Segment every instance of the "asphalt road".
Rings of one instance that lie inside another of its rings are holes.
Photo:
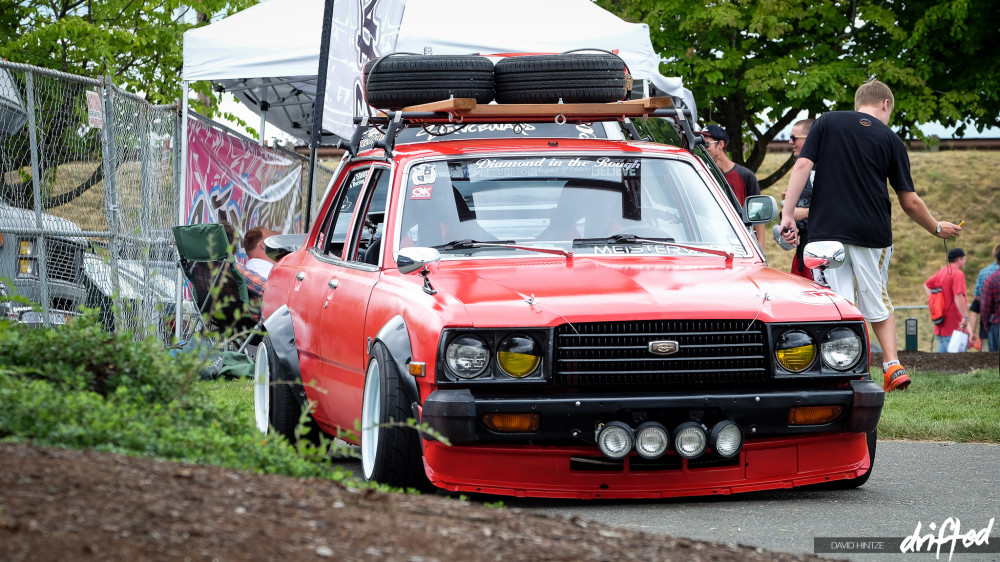
[[[958,518],[961,536],[971,530],[982,533],[996,518],[988,542],[997,553],[955,553],[951,560],[960,562],[1000,559],[1000,484],[1000,445],[879,441],[875,470],[867,483],[859,489],[842,491],[774,491],[697,499],[597,502],[503,499],[505,505],[536,513],[578,517],[624,528],[723,543],[751,545],[774,551],[814,554],[814,537],[838,537],[844,540],[827,543],[840,551],[820,555],[861,561],[882,560],[915,561],[924,560],[948,560],[951,541],[944,542],[939,559],[933,542],[925,539],[921,553],[900,553],[901,539],[914,534],[918,523],[922,524],[918,537],[932,534],[936,538],[947,518]],[[846,553],[842,547],[863,540],[888,551],[878,554]],[[944,536],[953,536],[954,527],[949,525]],[[882,544],[880,538],[896,538]]]
[[[911,535],[936,537],[948,518],[959,519],[959,534],[983,533],[994,519],[987,548],[997,552],[960,552],[961,539],[951,562],[1000,561],[1000,445],[932,442],[878,441],[875,470],[866,485],[853,490],[831,491],[786,490],[710,497],[702,499],[587,501],[534,499],[486,496],[475,496],[478,501],[502,501],[505,506],[540,514],[581,518],[623,528],[728,544],[743,544],[774,551],[820,555],[836,559],[910,562],[948,560],[951,541],[942,542],[939,558],[935,543],[925,538],[918,552],[899,552],[902,540]],[[850,553],[842,548],[863,541],[882,552]],[[816,552],[815,538],[837,538],[824,541],[830,548],[839,547],[837,552]],[[358,475],[361,471],[358,461],[337,463]],[[949,524],[945,537],[953,536],[955,527]]]

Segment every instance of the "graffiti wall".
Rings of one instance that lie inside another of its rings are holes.
[[[303,160],[296,154],[267,148],[247,139],[235,136],[193,117],[188,118],[188,153],[184,202],[186,224],[212,223],[225,221],[235,226],[241,236],[252,227],[261,226],[284,233],[301,232],[303,218],[301,196],[305,168]]]

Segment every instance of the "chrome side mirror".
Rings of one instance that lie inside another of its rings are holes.
[[[286,255],[297,250],[303,246],[308,234],[282,234],[268,237],[264,239],[265,253],[270,259],[276,262]]]
[[[743,214],[743,221],[753,224],[760,224],[769,222],[777,216],[778,210],[777,204],[774,198],[769,195],[752,195],[747,198],[744,205]]]
[[[841,242],[833,241],[820,241],[807,243],[803,250],[803,262],[806,268],[824,270],[837,268],[843,265],[846,256],[844,247]]]
[[[427,265],[439,261],[441,256],[437,249],[426,247],[407,247],[399,250],[396,261],[398,269],[402,274],[408,274],[420,270]]]

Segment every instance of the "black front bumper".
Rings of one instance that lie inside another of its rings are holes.
[[[877,427],[884,401],[884,390],[872,380],[854,380],[849,389],[690,394],[686,393],[646,395],[626,394],[601,395],[591,394],[568,397],[477,397],[469,390],[438,390],[431,393],[422,406],[421,420],[453,443],[512,443],[555,444],[581,440],[592,441],[598,424],[616,420],[631,424],[654,420],[671,427],[686,421],[698,421],[708,426],[726,419],[736,422],[744,431],[747,439],[835,432],[869,432]],[[487,413],[537,413],[540,417],[540,430],[530,433],[498,433],[487,428],[480,420]],[[788,422],[790,408],[803,406],[841,406],[844,412],[831,422],[821,425],[791,426]]]

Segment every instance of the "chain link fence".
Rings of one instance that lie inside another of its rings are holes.
[[[113,85],[110,80],[98,80],[0,60],[0,316],[27,324],[59,325],[80,312],[81,307],[97,308],[107,330],[133,330],[137,338],[155,335],[170,343],[178,292],[177,254],[171,228],[179,222],[180,120],[175,106],[156,106]],[[194,312],[191,303],[184,303],[183,310]]]

